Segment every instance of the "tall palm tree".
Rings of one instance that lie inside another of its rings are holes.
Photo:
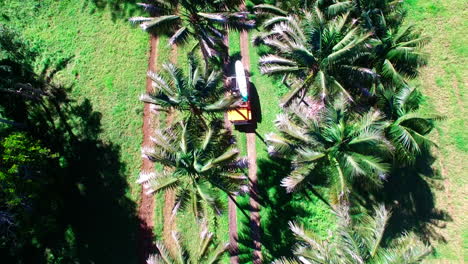
[[[246,178],[238,169],[245,167],[243,160],[238,158],[239,151],[231,147],[233,139],[224,129],[222,121],[215,120],[210,122],[206,130],[193,123],[189,124],[185,121],[181,121],[163,130],[157,128],[152,139],[154,143],[154,148],[142,148],[142,155],[152,161],[166,166],[164,170],[147,173],[141,173],[137,182],[144,185],[148,194],[159,192],[169,189],[175,190],[176,201],[173,213],[180,209],[186,209],[190,205],[197,218],[201,214],[206,216],[209,207],[213,208],[217,213],[221,213],[224,207],[221,192],[226,193],[232,200],[232,194],[245,190]]]
[[[361,185],[371,187],[380,185],[382,175],[387,172],[389,166],[384,162],[390,150],[390,146],[385,140],[380,122],[381,117],[378,111],[371,111],[363,114],[359,114],[349,111],[343,99],[338,99],[323,112],[321,117],[310,117],[310,110],[302,104],[296,104],[286,109],[286,113],[277,116],[276,124],[279,134],[267,134],[266,139],[270,154],[278,155],[292,160],[293,170],[290,175],[282,180],[281,185],[286,188],[287,192],[291,192],[313,182],[314,178],[326,174],[338,191],[338,201],[346,202],[353,183],[359,178]]]
[[[169,45],[186,43],[189,38],[196,39],[200,47],[205,58],[213,57],[220,51],[224,56],[228,48],[224,45],[223,40],[225,33],[225,26],[238,29],[243,28],[252,28],[254,25],[253,21],[247,19],[247,14],[244,12],[231,12],[231,10],[236,10],[241,2],[240,0],[218,1],[190,0],[153,0],[151,4],[139,4],[151,12],[155,16],[149,17],[134,17],[129,20],[133,22],[139,22],[142,29],[154,32],[168,32],[172,34],[169,40]]]
[[[209,71],[205,67],[201,67],[197,60],[189,54],[188,73],[184,75],[184,72],[171,63],[164,64],[162,71],[158,74],[150,71],[148,75],[152,80],[153,92],[147,93],[140,96],[140,98],[143,102],[152,104],[160,110],[165,110],[174,109],[184,114],[189,121],[195,117],[204,122],[204,120],[218,113],[222,113],[228,109],[236,107],[239,97],[233,94],[227,94],[223,88],[222,75],[220,71],[213,70]]]
[[[317,8],[312,12],[304,11],[304,16],[301,18],[297,16],[276,16],[266,21],[263,25],[269,31],[256,38],[255,43],[268,46],[272,50],[260,59],[260,69],[263,74],[293,77],[292,90],[281,99],[281,104],[288,105],[292,100],[300,95],[304,96],[308,90],[324,99],[328,96],[332,96],[338,93],[345,93],[351,101],[351,90],[364,82],[370,82],[376,78],[376,74],[361,63],[358,63],[359,59],[368,54],[369,48],[368,43],[369,35],[360,33],[360,29],[350,20],[349,13],[332,20],[327,20],[324,13]]]
[[[428,43],[428,37],[422,37],[419,32],[415,32],[414,26],[409,26],[392,29],[387,26],[383,16],[381,21],[384,32],[372,39],[371,43],[374,48],[373,54],[371,58],[372,63],[376,71],[380,76],[379,80],[385,87],[392,86],[400,87],[406,85],[406,80],[415,78],[418,74],[418,69],[427,64],[426,54],[422,53],[421,48]]]
[[[213,264],[218,263],[226,252],[228,248],[228,244],[220,244],[216,247],[214,240],[214,234],[208,231],[207,223],[203,221],[200,223],[194,223],[194,226],[201,226],[199,236],[191,236],[186,242],[177,231],[172,231],[172,241],[176,250],[174,256],[170,254],[168,249],[164,245],[164,243],[160,241],[156,243],[156,247],[158,250],[158,254],[152,255],[147,259],[147,264],[196,264],[200,263]]]
[[[294,223],[290,223],[290,228],[299,242],[294,250],[295,258],[291,260],[283,259],[272,262],[275,264],[345,264],[349,263],[372,264],[412,264],[419,263],[431,252],[431,248],[420,241],[412,234],[405,234],[384,246],[384,235],[387,224],[391,214],[387,211],[383,205],[376,207],[374,216],[366,215],[359,221],[352,221],[347,208],[340,208],[337,213],[338,219],[336,228],[327,239],[321,240],[311,233]]]
[[[433,115],[429,116],[418,113],[418,110],[423,98],[420,92],[415,88],[408,86],[404,86],[399,91],[391,90],[386,90],[381,93],[379,97],[378,106],[382,110],[386,120],[385,133],[387,138],[392,142],[396,149],[395,154],[395,158],[396,164],[411,164],[421,152],[430,146],[436,144],[428,138],[428,134],[435,128],[435,122],[442,119],[442,116]]]

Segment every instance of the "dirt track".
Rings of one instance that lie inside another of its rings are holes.
[[[154,225],[153,221],[154,205],[154,197],[151,195],[145,195],[143,185],[140,194],[141,200],[138,209],[139,226],[138,235],[138,249],[139,263],[146,264],[147,259],[150,254],[154,254],[156,249],[153,240],[153,229]],[[150,137],[153,130],[156,125],[157,120],[151,112],[149,103],[144,105],[143,125],[142,129],[143,131],[143,139],[142,146],[150,146],[151,142]],[[148,70],[155,71],[155,64],[158,52],[158,47],[159,39],[154,36],[150,36],[150,50],[148,66]],[[154,169],[154,164],[144,157],[142,160],[141,172],[152,172]],[[152,87],[151,79],[147,77],[146,84],[146,91],[151,91]]]
[[[260,204],[258,203],[257,174],[257,165],[256,161],[257,157],[256,148],[256,140],[255,127],[252,127],[252,129],[246,133],[247,141],[247,147],[249,168],[250,194],[250,223],[253,246],[253,264],[262,264],[261,242],[260,237]],[[240,35],[240,45],[242,60],[245,69],[250,73],[249,39],[247,31],[242,31]]]
[[[173,214],[173,209],[175,205],[176,197],[175,191],[170,189],[165,192],[164,199],[163,218],[164,216],[163,237],[164,243],[173,256],[177,256],[177,247],[173,237],[172,232],[177,229],[176,222],[176,218]],[[173,45],[171,48],[171,53],[170,60],[172,64],[177,64],[177,46]],[[172,113],[167,116],[166,124],[172,124],[174,116]]]

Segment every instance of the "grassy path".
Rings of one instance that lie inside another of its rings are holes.
[[[260,234],[260,208],[258,192],[257,163],[256,136],[255,129],[256,131],[256,124],[246,131],[247,149],[247,154],[249,166],[248,175],[250,186],[249,198],[250,210],[250,225],[253,244],[253,263],[258,264],[262,263],[261,241]],[[242,58],[242,62],[246,71],[250,74],[250,65],[249,42],[249,36],[246,30],[240,33],[240,50]],[[255,88],[251,87],[250,93]]]
[[[442,1],[438,0],[407,0],[408,14],[408,20],[423,30],[423,34],[432,38],[426,49],[429,55],[429,65],[421,71],[421,75],[414,83],[422,89],[427,98],[427,102],[423,109],[426,114],[440,114],[446,117],[446,121],[440,122],[436,133],[434,133],[433,138],[439,146],[435,153],[437,159],[434,165],[440,173],[442,180],[437,181],[433,190],[435,197],[435,204],[437,209],[445,211],[452,220],[432,223],[431,228],[435,233],[441,236],[440,240],[435,239],[436,253],[430,263],[463,263],[468,262],[468,220],[466,216],[468,201],[467,177],[468,165],[468,137],[466,131],[468,116],[468,102],[466,96],[466,89],[468,85],[468,38],[466,33],[468,29],[468,2],[463,0]]]

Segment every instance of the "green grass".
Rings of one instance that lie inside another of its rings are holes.
[[[72,98],[76,100],[82,100],[86,98],[90,100],[94,110],[102,113],[102,124],[103,132],[100,137],[106,142],[111,142],[121,147],[120,159],[125,165],[125,173],[128,177],[130,186],[128,194],[134,201],[138,199],[139,188],[135,183],[140,164],[139,150],[142,136],[141,131],[142,120],[141,116],[142,105],[138,100],[138,95],[144,90],[145,74],[147,67],[148,35],[133,28],[126,20],[113,20],[111,12],[97,10],[92,4],[85,1],[56,1],[50,0],[40,1],[26,0],[28,1],[4,0],[2,6],[3,19],[7,24],[16,28],[24,35],[41,54],[41,60],[37,67],[49,61],[58,61],[65,58],[72,58],[70,64],[58,74],[57,81],[63,85],[73,86],[71,93]]]
[[[434,226],[436,232],[442,235],[448,243],[436,242],[436,253],[431,261],[435,263],[462,263],[468,261],[468,253],[467,249],[468,239],[467,234],[468,226],[466,218],[467,205],[466,178],[467,165],[468,137],[466,132],[468,103],[466,97],[466,85],[468,81],[468,72],[466,66],[468,62],[468,38],[466,34],[468,28],[467,3],[462,0],[445,1],[437,0],[407,0],[408,20],[423,29],[424,34],[431,37],[431,41],[426,50],[430,57],[429,66],[421,70],[421,75],[414,83],[422,89],[427,99],[422,111],[427,114],[440,114],[446,117],[445,121],[439,123],[437,132],[433,134],[433,138],[440,147],[434,151],[437,158],[435,165],[443,177],[440,188],[435,188],[436,208],[445,210],[453,220],[446,223],[446,228],[438,228]]]
[[[115,10],[99,9],[91,1],[53,0],[2,0],[0,12],[0,21],[15,29],[26,39],[40,56],[35,66],[38,72],[45,65],[54,65],[69,58],[70,62],[63,70],[59,71],[54,79],[54,83],[69,88],[68,95],[74,106],[85,106],[84,101],[89,100],[94,115],[95,120],[84,120],[87,112],[69,120],[78,134],[84,129],[93,136],[98,135],[97,146],[86,138],[74,147],[80,151],[82,163],[78,169],[84,173],[78,177],[83,182],[78,182],[76,187],[80,192],[74,200],[64,201],[70,206],[62,219],[67,226],[67,237],[71,234],[77,257],[77,261],[103,263],[136,263],[136,240],[137,222],[135,216],[140,187],[134,182],[137,178],[141,162],[140,154],[142,115],[143,104],[138,101],[138,95],[145,90],[145,74],[147,67],[148,35],[130,25],[126,19],[120,18]],[[72,189],[59,191],[74,193]],[[94,127],[86,127],[93,121]],[[80,110],[89,111],[88,107]]]

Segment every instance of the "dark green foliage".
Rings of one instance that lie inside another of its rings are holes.
[[[431,116],[426,116],[417,112],[423,99],[419,91],[406,85],[397,92],[390,90],[383,91],[379,99],[378,103],[388,121],[385,129],[386,137],[392,142],[395,147],[395,159],[394,166],[401,167],[412,163],[419,158],[421,153],[427,153],[431,147],[436,144],[428,137],[429,133],[434,129],[436,121],[443,118],[435,115]]]
[[[14,208],[23,204],[27,204],[27,200],[34,199],[42,184],[47,184],[47,182],[40,183],[37,179],[40,179],[49,162],[52,162],[56,155],[52,155],[50,150],[42,147],[40,142],[33,140],[24,133],[14,132],[3,138],[0,147],[1,156],[0,165],[0,180],[1,184],[2,198],[7,208]]]

